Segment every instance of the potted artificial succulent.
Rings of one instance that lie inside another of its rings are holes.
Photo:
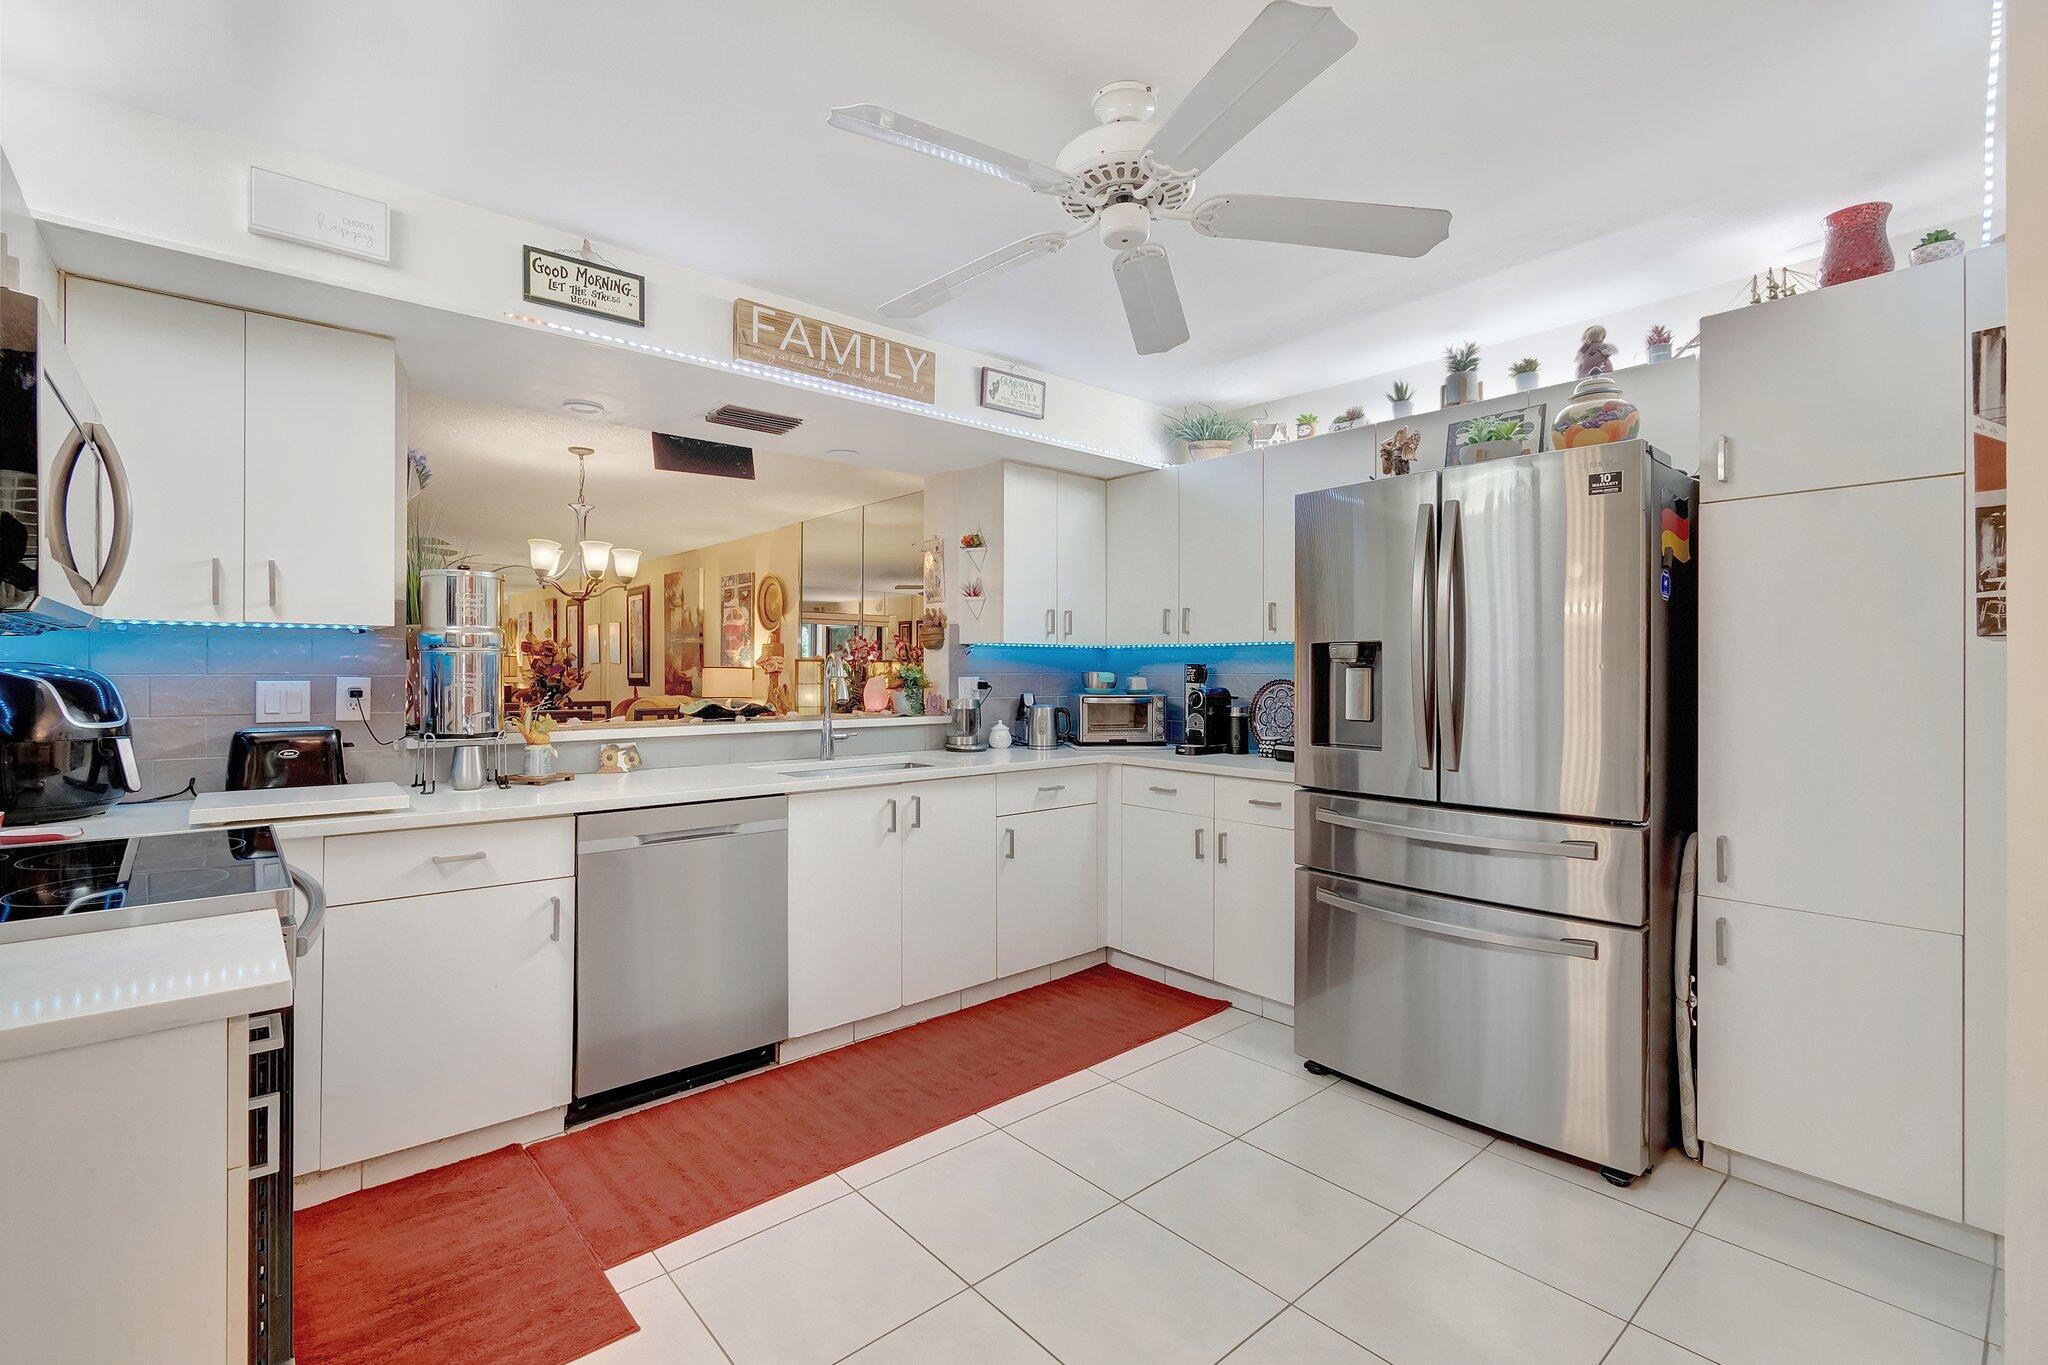
[[[1513,378],[1516,391],[1525,391],[1536,388],[1540,381],[1539,377],[1540,361],[1533,356],[1513,362],[1509,367],[1509,374]]]
[[[1243,419],[1219,414],[1209,406],[1185,408],[1180,416],[1165,418],[1165,428],[1169,439],[1186,442],[1190,462],[1203,460],[1226,454],[1236,441],[1250,438],[1250,427]]]
[[[1396,418],[1408,417],[1413,411],[1413,394],[1411,386],[1405,381],[1397,380],[1385,396],[1391,404],[1392,416]]]
[[[1364,409],[1359,405],[1351,405],[1332,423],[1331,432],[1345,431],[1362,424],[1365,420]]]
[[[1960,254],[1964,248],[1964,244],[1953,231],[1944,228],[1929,230],[1911,250],[1909,259],[1913,265],[1921,265]]]
[[[1318,415],[1312,412],[1305,412],[1297,415],[1295,422],[1295,434],[1297,439],[1304,439],[1314,436],[1319,419]]]
[[[1478,343],[1468,342],[1459,347],[1446,347],[1444,355],[1446,374],[1442,403],[1447,407],[1475,401],[1483,396],[1483,387],[1478,380],[1479,348]]]
[[[1458,437],[1462,464],[1523,455],[1529,453],[1525,440],[1533,431],[1533,427],[1518,415],[1474,418],[1463,426]]]
[[[1671,359],[1673,338],[1672,333],[1661,323],[1649,329],[1645,336],[1646,358],[1648,364],[1662,363]]]

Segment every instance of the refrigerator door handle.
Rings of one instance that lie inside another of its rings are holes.
[[[1460,501],[1450,498],[1444,501],[1437,583],[1437,626],[1440,648],[1438,675],[1442,695],[1437,708],[1443,733],[1442,769],[1447,773],[1460,770],[1465,685],[1463,649],[1463,620],[1465,601],[1462,544],[1462,510]]]
[[[1314,816],[1318,822],[1343,828],[1448,846],[1593,861],[1599,858],[1599,845],[1585,840],[1535,841],[1441,831],[1358,818],[1319,808]]]
[[[1332,907],[1370,916],[1403,927],[1444,936],[1526,951],[1594,960],[1598,958],[1598,942],[1581,939],[1553,939],[1503,933],[1408,914],[1354,900],[1320,888],[1315,892],[1318,902]]]
[[[1434,597],[1435,525],[1433,504],[1425,503],[1418,508],[1412,576],[1410,659],[1410,680],[1416,738],[1418,767],[1428,769],[1434,767],[1434,692],[1432,608]]]

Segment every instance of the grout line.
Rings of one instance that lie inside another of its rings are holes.
[[[684,1288],[676,1277],[677,1272],[664,1271],[663,1278],[667,1279],[684,1301],[686,1306],[703,1328],[706,1334],[724,1359],[731,1365],[732,1356],[719,1339],[707,1320],[690,1299]]]
[[[743,1243],[786,1223],[846,1198],[850,1194],[855,1194],[859,1192],[848,1186],[846,1191],[822,1202],[811,1206],[762,1227],[746,1235],[731,1242],[695,1257],[672,1270],[663,1265],[663,1273],[672,1276],[679,1274],[684,1270],[698,1262]],[[763,1205],[757,1205],[729,1216],[729,1218],[737,1218],[758,1208]],[[847,1183],[835,1172],[831,1175],[820,1179],[836,1179],[843,1185]],[[661,1264],[658,1252],[664,1248],[657,1248],[648,1254],[656,1256],[657,1264]],[[706,1228],[698,1229],[699,1232],[706,1231],[710,1228],[719,1226],[719,1224],[711,1224]],[[691,1233],[675,1240],[680,1241],[697,1234]],[[798,1186],[797,1189],[807,1188],[807,1186]],[[795,1193],[794,1189],[784,1194]],[[673,1242],[663,1246],[673,1245]],[[774,1196],[779,1198],[784,1196]]]
[[[1900,1304],[1894,1303],[1875,1294],[1835,1280],[1808,1267],[1785,1261],[1730,1238],[1695,1229],[1693,1235],[1723,1244],[1852,1293],[1860,1297],[1902,1312],[1969,1340],[1985,1340],[1970,1335],[1967,1331]]]

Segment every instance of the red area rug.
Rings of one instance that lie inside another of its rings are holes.
[[[637,1326],[525,1150],[507,1148],[322,1204],[294,1217],[294,1357],[302,1365],[432,1365],[489,1361],[496,1365],[561,1365],[635,1331]]]
[[[858,1161],[1219,1012],[1226,1004],[1100,964],[1048,983],[535,1145],[528,1150],[603,1266],[614,1266]]]

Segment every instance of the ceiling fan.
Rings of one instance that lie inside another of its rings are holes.
[[[1073,138],[1049,166],[869,103],[834,108],[830,125],[954,163],[1056,197],[1079,226],[1027,236],[891,299],[878,309],[885,318],[912,318],[948,301],[970,285],[1056,251],[1094,229],[1115,256],[1111,265],[1139,354],[1165,353],[1190,338],[1166,251],[1151,239],[1156,219],[1184,220],[1205,236],[1270,241],[1408,257],[1422,256],[1448,236],[1450,214],[1446,210],[1270,195],[1220,194],[1188,208],[1197,176],[1356,44],[1357,36],[1328,8],[1272,0],[1163,122],[1155,122],[1154,86],[1134,79],[1114,82],[1097,91],[1091,104],[1099,125]]]

